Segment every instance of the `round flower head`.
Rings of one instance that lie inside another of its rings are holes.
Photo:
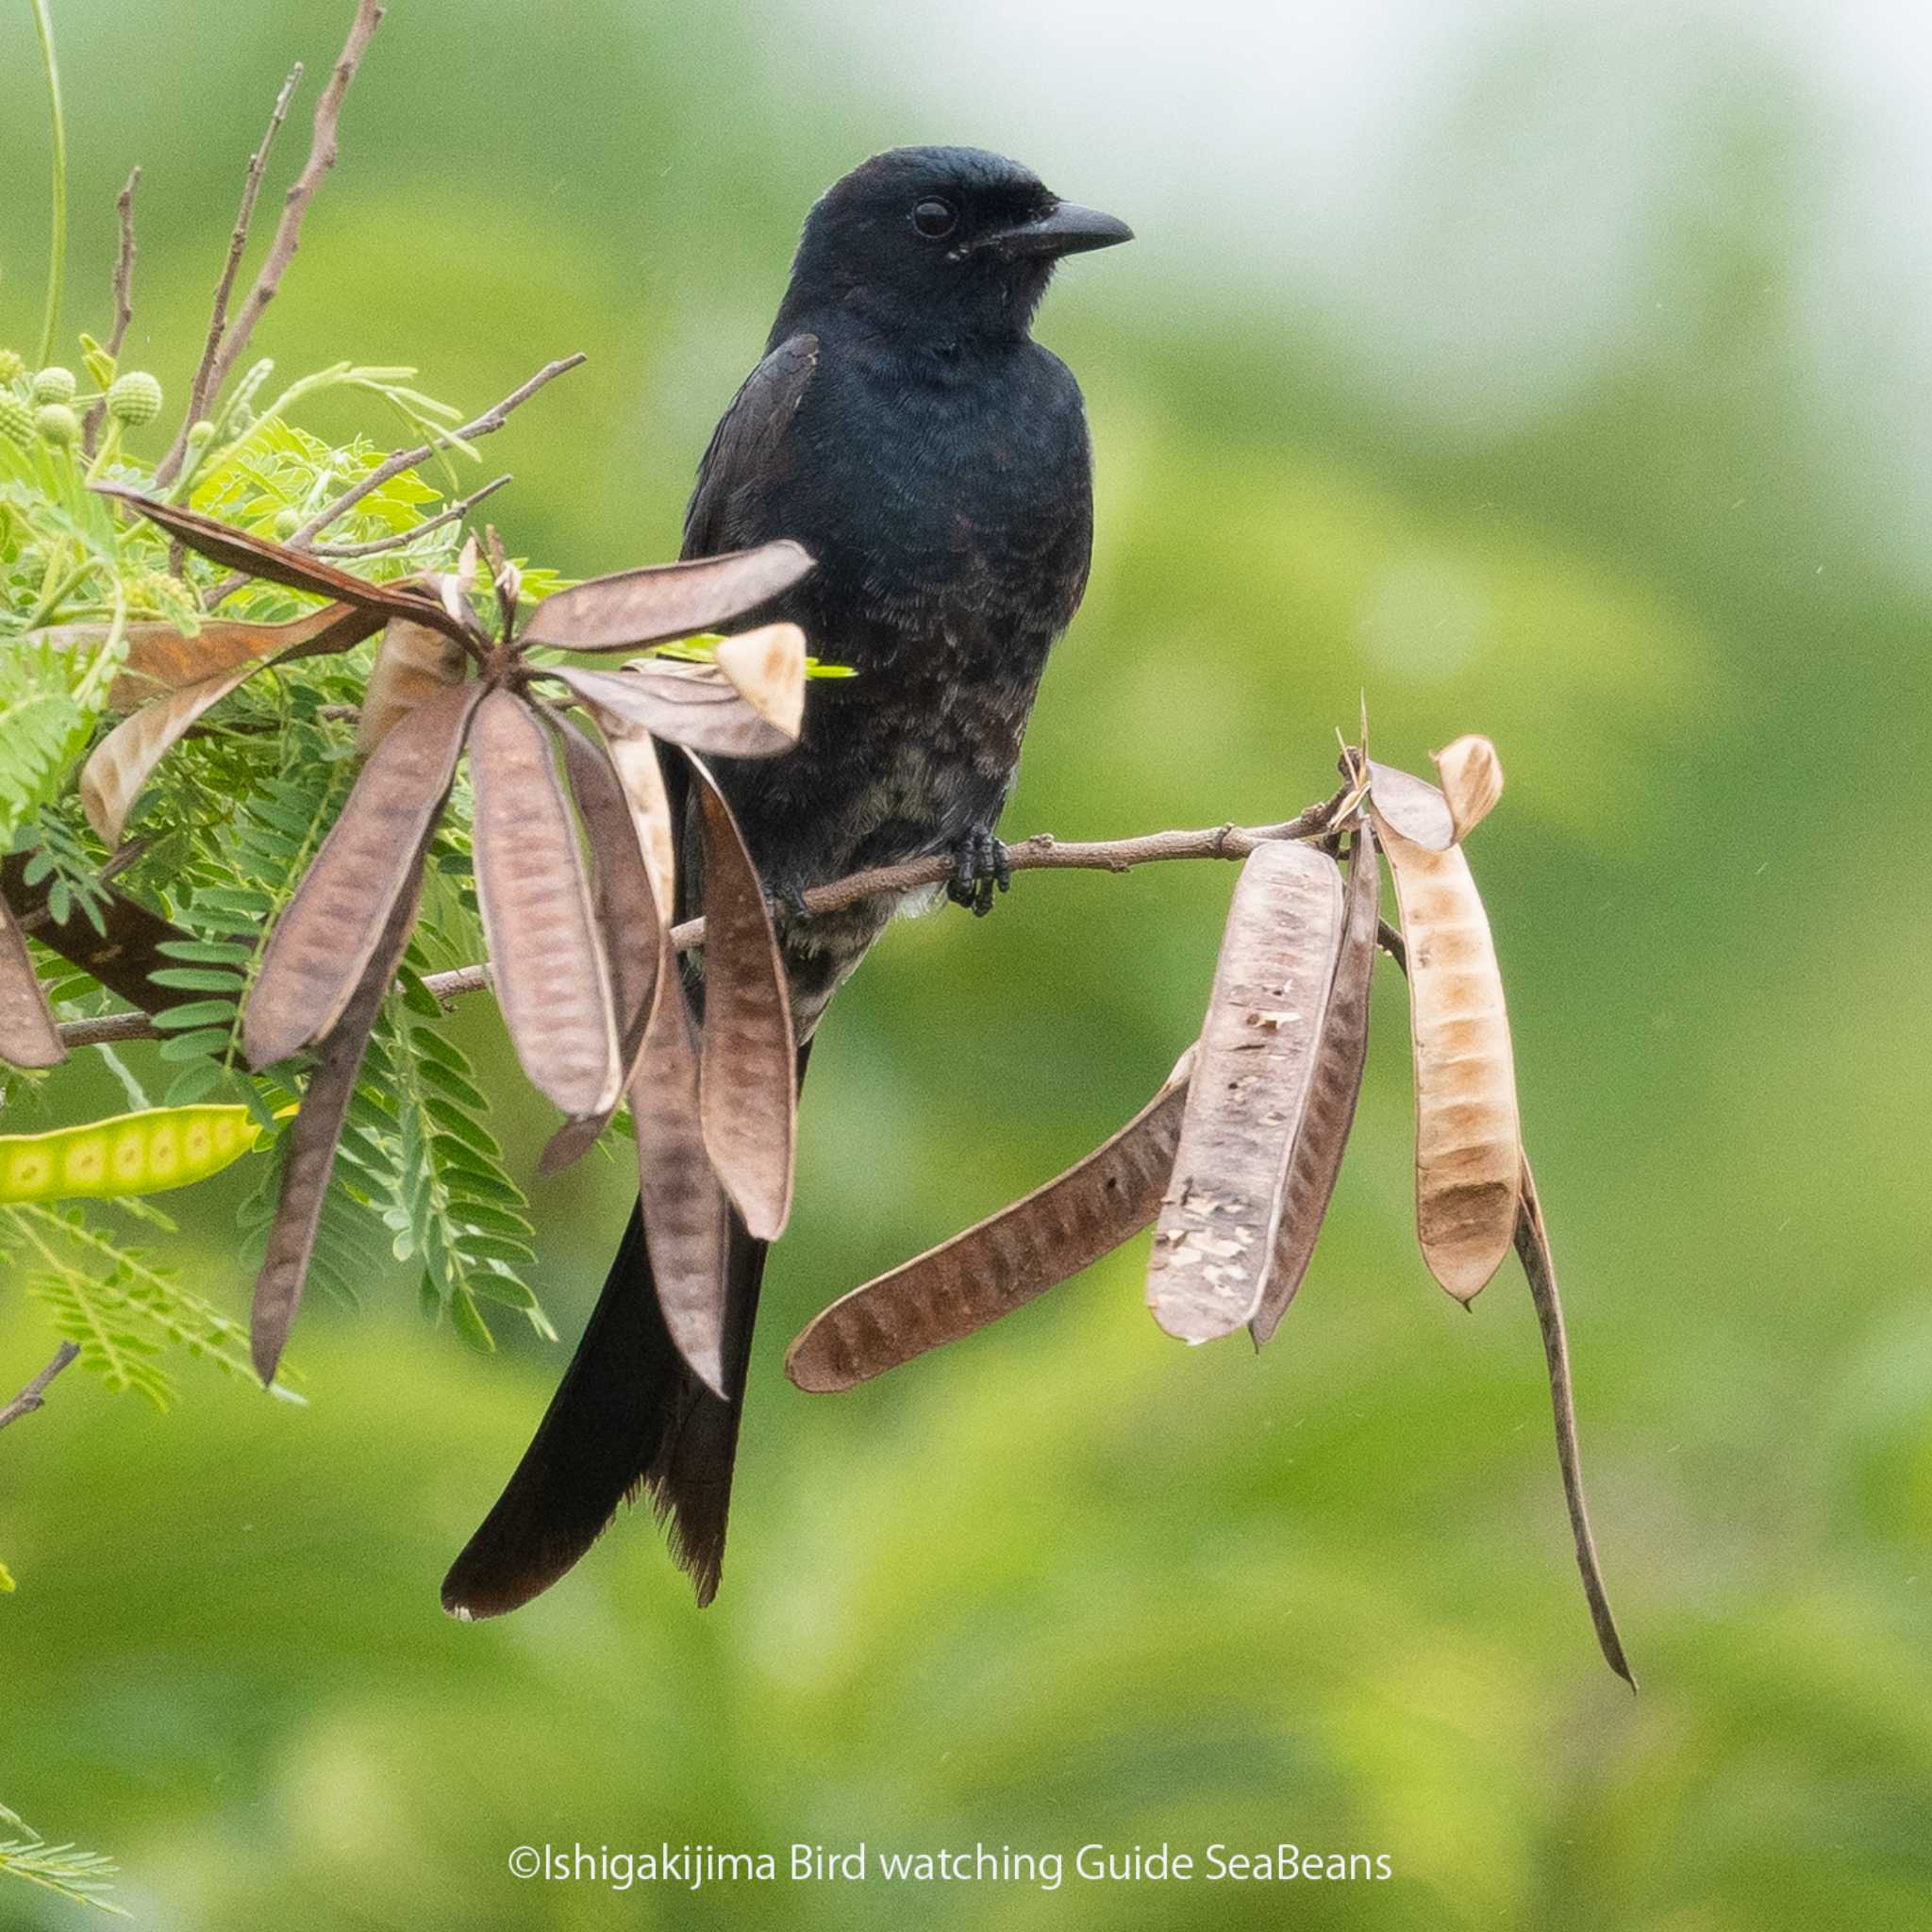
[[[58,448],[73,445],[79,434],[79,422],[74,410],[62,403],[49,403],[42,406],[34,414],[34,425],[42,440],[50,445]]]
[[[28,407],[8,390],[0,389],[0,437],[25,452],[31,444],[34,427],[33,416]]]
[[[128,427],[138,427],[152,422],[159,413],[163,400],[161,385],[153,375],[144,371],[130,371],[116,378],[107,392],[107,407],[109,416]]]
[[[77,390],[77,381],[73,372],[63,367],[51,366],[35,373],[32,383],[33,399],[40,404],[65,404],[72,400]]]

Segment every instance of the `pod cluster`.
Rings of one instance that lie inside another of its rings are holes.
[[[786,1371],[806,1391],[841,1391],[1009,1313],[1152,1225],[1146,1300],[1161,1329],[1191,1343],[1246,1329],[1258,1348],[1273,1336],[1306,1276],[1346,1150],[1366,1060],[1372,974],[1378,943],[1403,960],[1407,977],[1416,1103],[1416,1222],[1423,1259],[1440,1285],[1465,1305],[1490,1281],[1513,1245],[1522,1257],[1544,1339],[1566,1500],[1587,1598],[1606,1658],[1630,1677],[1597,1565],[1578,1474],[1567,1351],[1548,1240],[1524,1153],[1502,978],[1488,920],[1461,843],[1501,796],[1502,769],[1489,740],[1467,736],[1436,756],[1440,786],[1348,751],[1346,791],[1313,841],[1264,840],[1247,858],[1234,893],[1201,1034],[1149,1105],[1099,1149],[1025,1198],[831,1304],[793,1341]],[[1399,934],[1379,916],[1382,859],[1394,882],[1403,924]]]
[[[724,1392],[724,1269],[730,1208],[758,1237],[775,1238],[790,1212],[794,1133],[794,1049],[782,965],[759,879],[705,757],[771,757],[797,740],[808,659],[796,626],[775,624],[724,641],[710,664],[646,658],[611,673],[535,659],[534,649],[619,655],[713,628],[764,605],[813,567],[796,543],[598,577],[551,596],[519,625],[518,575],[492,542],[493,626],[476,616],[478,558],[473,541],[454,573],[375,586],[302,553],[135,492],[109,491],[183,542],[219,562],[331,601],[292,625],[208,624],[196,639],[131,636],[124,698],[135,706],[89,758],[81,796],[97,829],[112,841],[153,765],[206,709],[268,663],[348,646],[382,631],[358,728],[367,757],[343,807],[271,932],[242,1011],[242,1047],[257,1069],[308,1054],[310,1073],[284,1153],[279,1199],[253,1303],[256,1368],[271,1380],[298,1306],[352,1091],[382,1001],[396,978],[414,924],[428,851],[463,760],[468,762],[476,890],[495,989],[524,1073],[564,1117],[542,1159],[552,1169],[586,1151],[628,1096],[636,1123],[655,1273],[671,1333],[702,1380]],[[695,797],[706,940],[706,1025],[697,1027],[671,939],[679,902],[677,829]],[[18,936],[0,929],[0,1043],[45,1054],[44,1008],[9,969]]]

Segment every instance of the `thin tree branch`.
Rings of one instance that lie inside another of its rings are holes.
[[[306,547],[318,534],[359,503],[364,497],[397,475],[430,458],[437,445],[427,443],[395,454],[359,479],[284,541],[290,548]],[[585,362],[587,357],[580,352],[551,361],[514,391],[472,421],[451,433],[451,438],[470,441],[502,428],[509,414],[556,377]]]
[[[270,152],[287,115],[290,102],[305,70],[299,61],[291,69],[276,96],[263,139],[249,159],[238,215],[224,265],[215,289],[206,343],[192,382],[181,426],[154,475],[157,490],[171,482],[181,467],[191,428],[203,416],[219,385],[215,373],[228,322],[228,304],[243,253]]]
[[[46,1389],[56,1377],[76,1358],[81,1351],[73,1341],[63,1341],[49,1363],[12,1400],[0,1409],[0,1429],[42,1407]]]
[[[302,223],[309,203],[339,156],[338,126],[342,104],[372,37],[384,17],[385,8],[374,0],[359,0],[341,53],[315,107],[310,152],[300,174],[286,193],[281,215],[266,258],[223,344],[213,371],[209,394],[217,394],[247,344],[257,323],[278,291],[279,283],[298,247]]]
[[[1007,848],[1011,871],[1081,869],[1121,874],[1146,863],[1189,859],[1240,859],[1270,841],[1321,838],[1328,832],[1332,811],[1343,793],[1337,798],[1307,808],[1292,820],[1267,826],[1241,827],[1229,824],[1195,831],[1165,831],[1116,841],[1061,841],[1050,834],[1036,834]],[[896,866],[871,869],[805,892],[802,903],[808,913],[831,912],[871,896],[892,896],[949,880],[956,869],[952,858],[938,855]],[[58,1030],[69,1049],[163,1037],[144,1012],[127,1012],[66,1023]],[[485,961],[425,976],[425,989],[444,1003],[489,987],[490,968]],[[705,921],[700,917],[675,927],[672,940],[681,953],[704,943]]]
[[[341,559],[368,558],[408,545],[424,535],[466,516],[472,509],[512,480],[511,473],[504,473],[435,516],[411,528],[362,543],[313,545],[313,554],[319,558]]]
[[[132,202],[142,171],[136,165],[116,200],[120,241],[112,283],[115,310],[114,322],[106,348],[108,358],[118,359],[132,314],[132,278],[137,252]],[[89,411],[84,423],[83,446],[86,455],[92,456],[106,409],[105,395]]]
[[[436,446],[427,443],[395,454],[361,477],[283,541],[289,548],[308,549],[317,535],[345,514],[371,492],[402,473],[430,458]],[[553,361],[470,423],[450,433],[456,438],[470,441],[502,428],[509,414],[556,377],[585,362],[587,357],[581,352]],[[236,573],[211,588],[203,597],[204,608],[210,610],[248,581],[246,574]]]

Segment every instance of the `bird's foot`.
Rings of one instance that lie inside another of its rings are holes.
[[[767,884],[762,888],[767,911],[774,926],[809,917],[803,889],[795,884],[780,886]]]
[[[947,896],[953,903],[969,908],[979,917],[991,911],[995,889],[1002,892],[1010,889],[1011,866],[1007,846],[988,830],[976,827],[955,843],[951,849],[955,863],[954,874],[947,884]]]

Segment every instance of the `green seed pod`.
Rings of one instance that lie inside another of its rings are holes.
[[[273,525],[274,534],[277,540],[286,541],[300,526],[302,519],[299,511],[292,508],[286,508],[277,513]]]
[[[129,427],[138,427],[152,422],[161,410],[163,396],[161,386],[153,375],[144,371],[130,371],[115,379],[107,391],[107,407],[109,416]]]
[[[38,1135],[0,1137],[0,1205],[65,1198],[102,1198],[152,1193],[194,1183],[220,1171],[249,1151],[261,1132],[258,1124],[242,1106],[202,1105],[149,1110]]]
[[[33,416],[27,406],[8,390],[0,389],[0,436],[19,449],[25,451],[30,447],[34,429]]]
[[[64,404],[70,402],[77,391],[77,381],[73,372],[63,367],[50,366],[38,372],[32,379],[32,399],[41,404]]]
[[[0,349],[0,384],[11,383],[21,377],[25,372],[25,360],[18,351],[10,349]]]
[[[72,445],[79,436],[80,425],[75,411],[62,403],[49,403],[42,406],[34,414],[34,426],[42,440],[51,446],[60,448]]]

